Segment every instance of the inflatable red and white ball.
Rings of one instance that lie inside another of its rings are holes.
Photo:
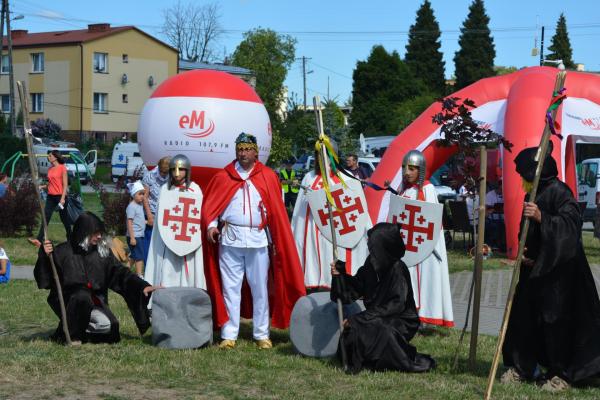
[[[271,126],[267,112],[261,100],[252,87],[241,79],[225,72],[210,70],[195,70],[173,76],[159,85],[145,104],[140,117],[138,136],[141,155],[146,166],[155,166],[160,157],[184,154],[189,157],[192,165],[192,179],[202,186],[206,185],[214,173],[235,159],[235,140],[242,131],[256,136],[259,149],[259,158],[263,163],[267,161],[271,146]]]

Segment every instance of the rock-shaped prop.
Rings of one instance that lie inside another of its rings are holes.
[[[211,297],[203,289],[187,287],[161,288],[153,293],[152,318],[152,343],[160,348],[179,349],[197,348],[212,344],[213,332]]]
[[[292,312],[289,329],[291,341],[296,352],[309,357],[331,357],[336,355],[339,338],[339,323],[337,311],[337,304],[331,301],[329,292],[317,292],[300,298],[296,303]],[[366,309],[360,300],[356,302],[348,305],[344,305],[344,318],[358,313]]]

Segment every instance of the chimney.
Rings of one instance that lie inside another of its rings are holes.
[[[28,30],[11,30],[11,38],[14,39],[24,37],[28,34]]]
[[[110,30],[110,24],[108,23],[99,23],[97,24],[89,24],[88,27],[88,31],[91,32],[102,32]]]

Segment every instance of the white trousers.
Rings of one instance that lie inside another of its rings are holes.
[[[269,338],[269,323],[268,282],[269,259],[267,247],[255,248],[240,248],[220,245],[219,260],[225,305],[230,319],[222,326],[221,335],[222,339],[236,340],[239,332],[240,314],[241,290],[244,274],[251,290],[253,305],[253,339],[258,340]]]

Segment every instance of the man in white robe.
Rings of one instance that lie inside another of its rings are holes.
[[[159,215],[161,210],[161,200],[167,196],[167,192],[177,191],[197,194],[201,204],[197,204],[197,210],[201,209],[202,192],[199,186],[190,180],[191,165],[189,159],[183,155],[177,155],[171,159],[169,167],[169,182],[161,187],[157,215],[154,222],[152,237],[149,250],[148,260],[145,271],[144,279],[153,285],[160,285],[164,287],[193,287],[206,289],[202,245],[185,255],[179,256],[168,247],[160,233],[159,224],[163,223],[163,216]],[[192,225],[188,231],[189,235],[201,235],[199,222],[197,226]],[[200,219],[199,212],[196,218]]]
[[[409,269],[412,283],[414,298],[420,320],[426,324],[449,327],[454,326],[451,293],[450,288],[447,255],[443,232],[441,232],[433,253],[421,263]],[[425,158],[421,152],[413,150],[405,155],[403,162],[403,179],[398,191],[400,196],[415,200],[438,203],[437,193],[433,184],[424,180],[425,172]]]
[[[323,188],[323,182],[320,174],[310,171],[303,178],[294,209],[291,224],[294,237],[304,275],[304,280],[306,288],[331,288],[330,264],[333,260],[333,244],[320,231],[314,220],[306,194],[306,190],[318,190]],[[367,242],[365,232],[365,239],[359,241],[354,248],[345,248],[338,245],[338,260],[345,262],[348,274],[354,275],[364,263],[368,254]],[[339,179],[336,175],[331,178],[334,184],[339,183]],[[371,228],[370,219],[365,231]],[[365,203],[365,210],[368,214]]]

